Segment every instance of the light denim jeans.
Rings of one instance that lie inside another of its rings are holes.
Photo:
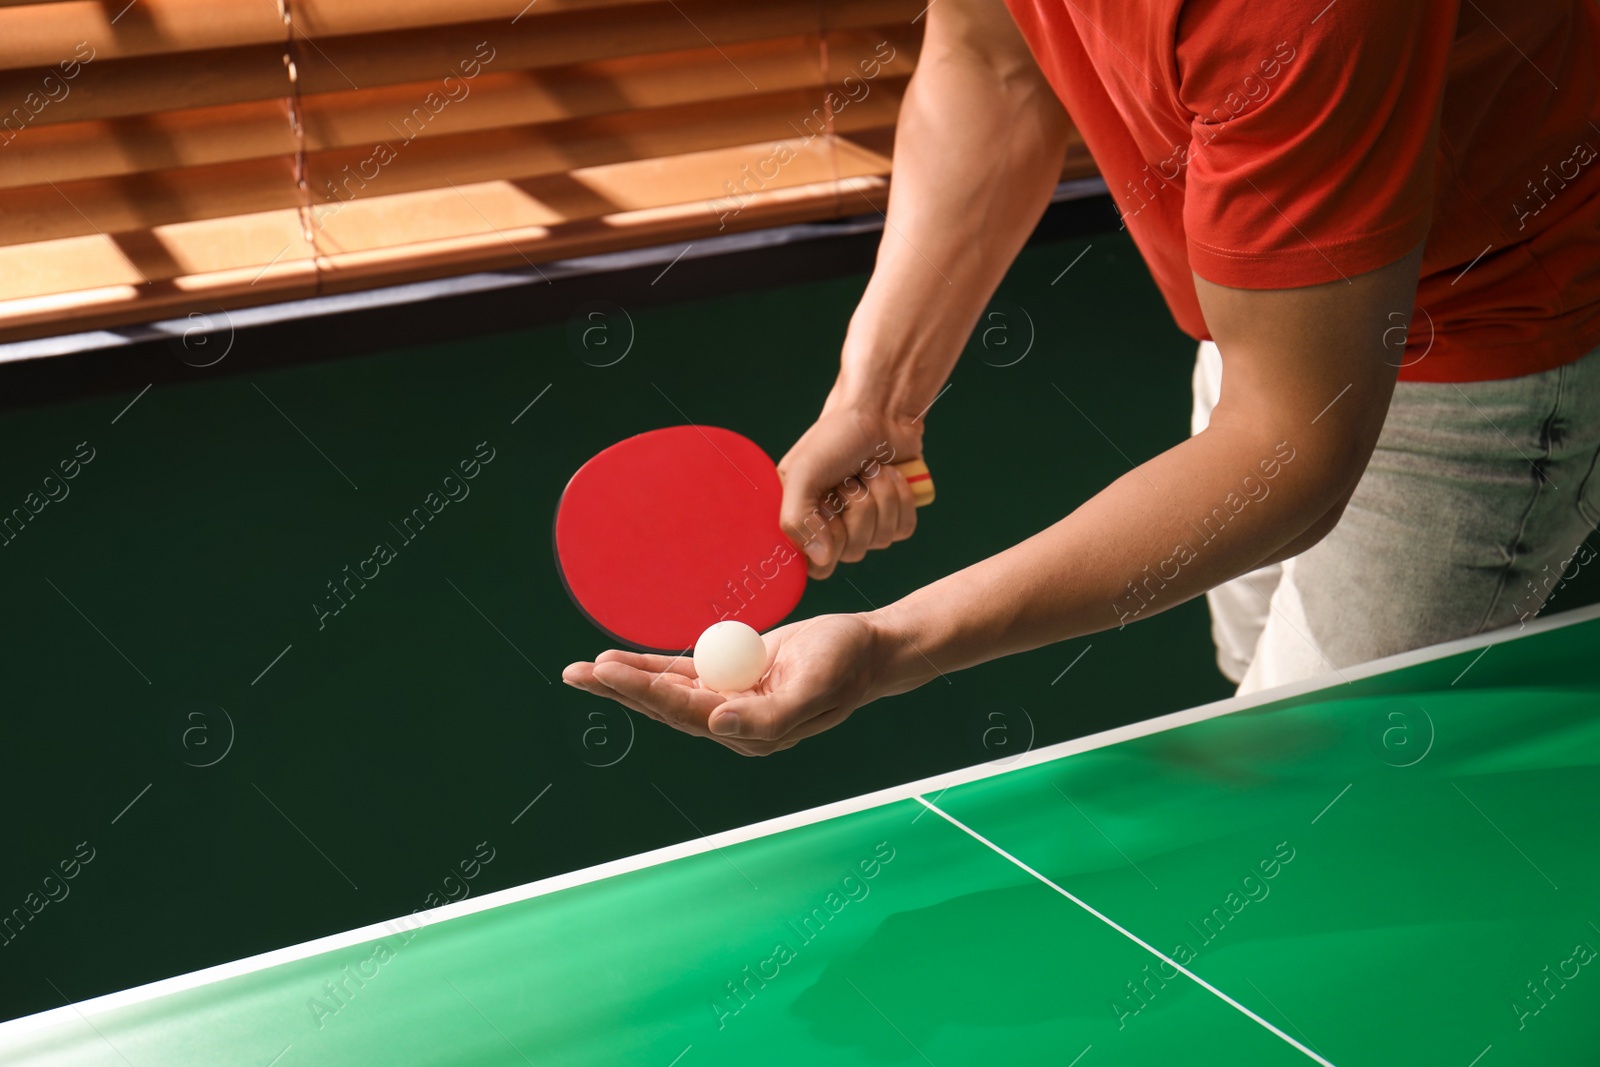
[[[1566,575],[1595,561],[1600,545],[1585,542],[1600,520],[1600,353],[1600,348],[1568,366],[1507,380],[1454,384],[1399,382],[1373,457],[1338,525],[1325,539],[1298,556],[1239,577],[1207,593],[1220,669],[1245,694],[1450,639],[1521,624],[1539,612]],[[1214,343],[1202,342],[1194,371],[1193,433],[1206,427],[1221,386],[1222,360]]]

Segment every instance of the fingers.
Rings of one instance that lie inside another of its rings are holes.
[[[649,673],[671,673],[693,679],[697,676],[691,652],[671,655],[646,654],[614,649],[603,652],[596,658],[595,663],[617,662]]]
[[[739,754],[751,757],[765,755],[790,746],[786,744],[778,746],[714,736],[699,718],[688,721],[668,715],[660,706],[661,689],[653,691],[655,699],[647,703],[612,688],[595,676],[594,663],[575,663],[562,672],[564,681],[593,695],[612,700],[630,710],[689,734],[710,739]],[[694,682],[687,677],[669,674],[662,676],[663,683],[677,686],[697,692],[707,692],[694,689]],[[625,682],[622,688],[637,693],[637,688]]]
[[[593,695],[615,701],[632,710],[654,720],[666,722],[661,713],[651,707],[629,698],[611,688],[595,676],[595,663],[580,662],[569,665],[562,673],[563,682]],[[677,684],[692,686],[696,683],[680,677]]]
[[[799,528],[811,540],[803,542],[793,526],[784,527],[808,555],[810,577],[820,579],[831,576],[838,563],[858,563],[869,551],[882,549],[911,536],[916,526],[916,505],[914,493],[903,475],[892,467],[882,466],[871,476],[851,476],[843,485],[825,493],[823,505],[814,510]]]
[[[815,577],[819,568],[831,570],[843,545],[842,531],[831,530],[835,514],[824,502],[836,476],[828,468],[837,460],[814,426],[779,463],[778,468],[783,486],[783,499],[780,509],[780,522],[786,533],[805,552]]]
[[[889,466],[886,471],[886,475],[889,479],[899,505],[895,514],[897,519],[891,539],[892,543],[910,538],[917,525],[917,508],[915,494],[909,482],[899,470]]]
[[[841,518],[845,533],[845,542],[840,554],[841,562],[858,563],[870,548],[876,547],[877,531],[880,512],[879,502],[885,495],[857,475],[847,479],[842,489],[846,496],[846,506]]]
[[[907,481],[895,468],[886,465],[878,468],[870,484],[872,488],[871,500],[877,514],[874,538],[869,547],[874,550],[886,548],[893,543],[906,538],[915,525],[915,498]]]
[[[808,575],[814,579],[825,579],[832,574],[841,560],[847,540],[847,529],[838,516],[843,513],[817,512],[827,517],[825,523],[817,533],[813,534],[809,542],[799,542],[808,559]]]
[[[826,616],[781,627],[764,636],[774,663],[757,691],[725,695],[701,688],[686,657],[642,654],[615,650],[601,654],[594,663],[575,663],[563,671],[563,680],[695,736],[708,737],[743,755],[764,755],[783,750],[844,720],[859,703],[858,671],[852,668],[859,643],[859,624],[853,616]]]
[[[829,577],[838,562],[857,562],[871,549],[889,544],[900,525],[898,495],[884,496],[889,486],[873,484],[880,481],[878,455],[889,429],[852,408],[824,414],[780,461],[778,468],[785,492],[779,518],[785,531],[807,556],[809,574],[815,578]]]
[[[900,523],[899,513],[901,501],[892,479],[892,471],[880,470],[872,484],[871,501],[876,517],[873,541],[867,546],[873,550],[881,550],[893,543]]]
[[[843,546],[842,530],[837,529],[834,515],[821,501],[826,488],[812,489],[810,465],[800,462],[792,469],[779,468],[784,492],[780,513],[780,525],[784,532],[805,555],[809,574],[814,578],[824,577],[831,572]]]
[[[915,498],[901,474],[890,466],[895,457],[921,453],[921,427],[917,420],[896,419],[885,413],[837,403],[830,397],[829,406],[777,465],[784,492],[779,517],[782,528],[807,557],[809,574],[814,578],[828,578],[839,562],[858,562],[867,553],[908,537],[915,526]]]
[[[593,683],[593,669],[596,664],[589,662],[574,662],[563,669],[562,676],[564,683],[580,688],[586,688]]]
[[[880,467],[870,476],[849,479],[841,491],[848,503],[840,519],[845,529],[844,545],[839,554],[839,561],[850,563],[861,561],[868,551],[882,549],[909,537],[916,528],[916,500],[910,484],[898,470],[886,465]]]
[[[694,732],[705,732],[707,720],[712,710],[724,701],[721,696],[709,690],[697,688],[691,679],[682,675],[655,673],[612,660],[595,664],[593,675],[596,680],[623,698],[637,703],[647,710],[646,714],[676,727]]]

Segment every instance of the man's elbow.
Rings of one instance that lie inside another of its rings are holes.
[[[1353,478],[1347,479],[1337,496],[1333,498],[1299,534],[1292,538],[1266,562],[1276,562],[1298,555],[1314,546],[1330,534],[1338,524],[1351,500],[1360,475],[1359,470]]]
[[[1311,524],[1299,538],[1305,544],[1297,551],[1303,551],[1318,543],[1331,533],[1340,521],[1351,496],[1347,495]]]

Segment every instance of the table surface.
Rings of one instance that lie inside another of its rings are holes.
[[[1230,700],[784,818],[0,1026],[0,1058],[11,1064],[571,1064],[1100,1064],[1583,1064],[1600,1048],[1600,857],[1593,848],[1600,815],[1600,611],[1590,608],[1344,672],[1252,700]]]

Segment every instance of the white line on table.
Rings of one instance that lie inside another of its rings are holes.
[[[1227,994],[1108,917],[999,846],[919,795],[914,798],[950,823],[1136,944],[1285,1041],[1324,1067],[1336,1067],[1331,1062]]]

